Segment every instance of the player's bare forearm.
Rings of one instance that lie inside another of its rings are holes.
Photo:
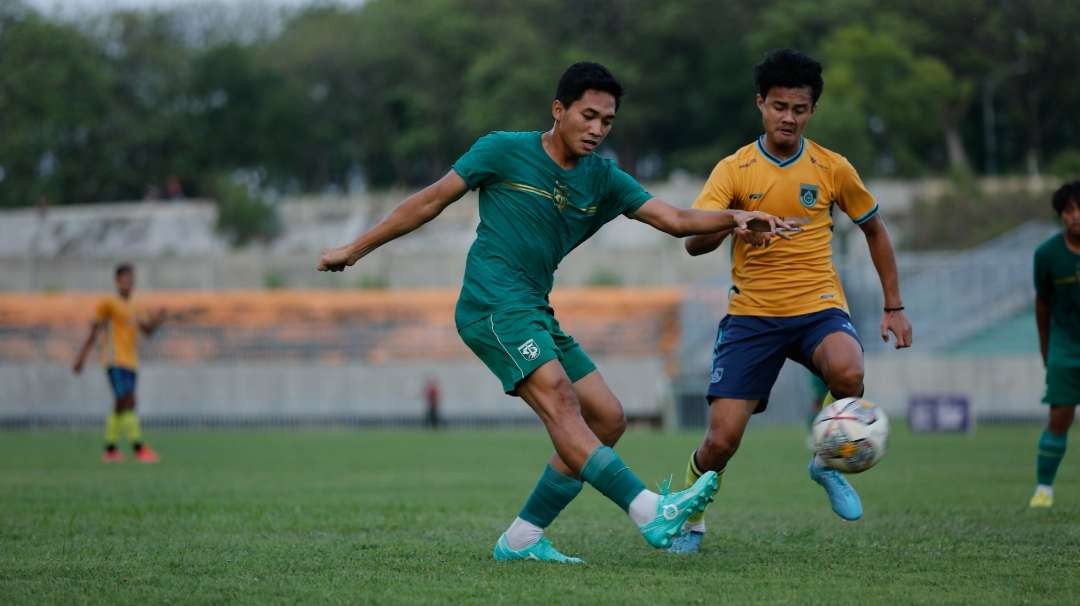
[[[875,216],[869,221],[860,226],[864,232],[868,245],[872,261],[879,276],[884,296],[884,303],[886,308],[897,308],[903,306],[900,292],[898,272],[895,254],[887,228],[880,216]]]
[[[79,350],[73,365],[73,369],[75,373],[81,372],[82,368],[89,353],[96,339],[98,333],[101,327],[99,323],[95,322],[92,325],[88,335]]]
[[[463,179],[455,171],[450,171],[437,182],[408,197],[387,217],[374,227],[349,244],[324,251],[318,266],[319,271],[342,271],[382,245],[413,231],[437,216],[450,204],[462,197],[468,188]]]
[[[657,198],[645,202],[632,217],[674,237],[682,237],[703,234],[711,234],[722,231],[728,232],[737,228],[747,228],[779,234],[781,230],[793,231],[798,229],[777,217],[757,211],[728,210],[714,211],[677,208]]]
[[[166,312],[162,309],[149,318],[140,320],[139,325],[140,329],[145,336],[152,336],[164,322],[166,318]]]
[[[730,228],[713,233],[690,236],[684,240],[684,247],[688,254],[692,256],[699,256],[716,250],[735,228]]]
[[[876,216],[861,226],[866,237],[871,257],[880,279],[884,298],[884,307],[880,329],[880,334],[883,341],[888,342],[890,333],[895,336],[895,345],[897,349],[911,347],[913,340],[912,327],[904,312],[900,291],[898,272],[895,255],[887,229],[880,216]]]
[[[1050,330],[1050,324],[1051,314],[1050,305],[1037,295],[1035,305],[1035,310],[1036,322],[1038,331],[1040,352],[1045,367],[1048,357],[1048,345]]]

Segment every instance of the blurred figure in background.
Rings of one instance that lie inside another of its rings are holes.
[[[1068,431],[1074,420],[1076,406],[1080,401],[1080,181],[1073,181],[1062,186],[1053,194],[1052,205],[1063,224],[1062,232],[1050,238],[1036,249],[1034,256],[1034,277],[1036,293],[1035,312],[1042,358],[1046,369],[1045,382],[1046,387],[1042,402],[1050,406],[1048,422],[1039,439],[1036,472],[1037,486],[1029,506],[1044,508],[1053,505],[1053,485],[1058,468],[1065,454]]]
[[[75,374],[81,373],[88,354],[100,333],[104,332],[100,354],[115,398],[113,413],[106,419],[104,462],[123,462],[123,456],[116,447],[122,430],[131,443],[136,459],[144,463],[156,463],[160,457],[142,440],[140,425],[135,412],[136,403],[135,390],[139,362],[138,351],[139,331],[149,337],[165,320],[164,309],[143,317],[132,300],[135,278],[133,265],[121,264],[115,270],[116,295],[103,297],[96,306],[94,319],[87,337],[77,355],[73,368]]]
[[[438,429],[441,423],[439,410],[441,397],[441,388],[436,378],[432,377],[428,377],[424,386],[424,396],[426,408],[426,415],[425,420],[428,427],[432,429]]]

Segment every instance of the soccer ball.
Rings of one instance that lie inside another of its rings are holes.
[[[834,402],[824,407],[815,418],[812,424],[812,449],[828,467],[847,473],[858,473],[873,467],[885,453],[889,429],[889,421],[883,410],[871,402],[861,398],[846,398]]]

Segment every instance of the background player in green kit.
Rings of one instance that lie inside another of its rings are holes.
[[[1037,487],[1030,501],[1030,507],[1050,507],[1053,503],[1053,482],[1066,448],[1067,433],[1074,420],[1075,408],[1080,401],[1080,181],[1074,181],[1064,185],[1053,194],[1052,203],[1064,226],[1062,232],[1052,237],[1037,248],[1034,257],[1034,276],[1036,292],[1036,318],[1040,342],[1040,349],[1046,369],[1046,390],[1042,402],[1049,405],[1049,421],[1038,442],[1037,469]]]
[[[650,195],[615,163],[594,154],[611,129],[623,90],[603,65],[577,62],[562,75],[552,104],[553,126],[548,132],[494,132],[479,139],[440,180],[406,199],[394,212],[351,244],[324,251],[318,270],[339,272],[383,244],[417,229],[471,189],[480,190],[478,234],[469,252],[455,319],[460,337],[499,379],[505,392],[523,398],[543,421],[556,450],[517,518],[495,544],[495,560],[522,559],[577,563],[582,560],[561,555],[543,536],[543,531],[588,482],[626,511],[652,546],[666,548],[689,514],[702,510],[718,485],[712,472],[681,493],[651,493],[611,448],[626,429],[623,408],[579,343],[561,330],[548,300],[558,262],[606,223],[623,214],[677,237],[750,226],[773,233],[792,227],[770,214],[740,211],[701,211],[676,208]]]

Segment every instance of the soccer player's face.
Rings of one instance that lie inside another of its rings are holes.
[[[1074,238],[1080,238],[1080,199],[1074,198],[1065,206],[1061,215],[1061,219],[1069,235]]]
[[[122,272],[116,276],[116,286],[119,294],[124,297],[130,296],[134,286],[134,272]]]
[[[768,142],[777,149],[794,151],[797,147],[804,130],[814,110],[811,87],[772,87],[767,91],[765,99],[757,95],[757,105],[762,115],[763,123]]]
[[[573,102],[569,108],[564,108],[560,102],[556,101],[553,108],[553,114],[558,124],[557,130],[564,144],[574,156],[585,156],[599,147],[610,131],[615,117],[616,105],[614,96],[609,93],[590,89],[585,92],[580,99]]]

